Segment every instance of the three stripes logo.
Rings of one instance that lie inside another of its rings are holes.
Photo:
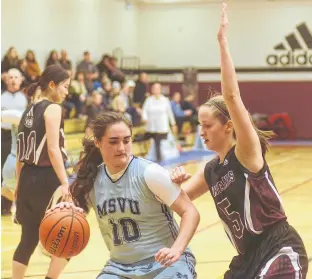
[[[268,65],[273,66],[312,66],[312,35],[306,23],[302,23],[296,27],[296,31],[290,34],[285,37],[287,43],[280,43],[273,48],[280,54],[272,54],[268,55],[266,61]]]

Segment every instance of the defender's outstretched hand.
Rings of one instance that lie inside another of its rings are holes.
[[[222,4],[221,14],[220,25],[218,33],[218,40],[225,40],[226,38],[226,34],[227,28],[229,24],[227,13],[227,5],[224,1]]]

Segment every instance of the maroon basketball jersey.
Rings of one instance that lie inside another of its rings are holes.
[[[283,207],[268,166],[265,161],[264,166],[260,172],[256,174],[251,173],[241,165],[236,156],[233,147],[226,156],[222,165],[217,157],[205,165],[205,179],[210,188],[210,192],[213,198],[219,215],[229,238],[239,254],[245,254],[251,243],[258,239],[264,230],[276,223],[282,220],[286,220],[286,218]]]
[[[44,112],[49,105],[54,103],[47,100],[44,100],[38,103],[33,103],[28,106],[24,113],[20,122],[18,130],[17,151],[17,156],[18,160],[25,163],[29,165],[48,166],[52,166],[48,153],[47,144],[47,140],[44,116]],[[65,163],[67,159],[66,152],[64,146],[65,139],[64,138],[64,121],[62,116],[59,132],[59,146]]]

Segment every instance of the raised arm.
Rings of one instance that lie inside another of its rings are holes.
[[[262,168],[264,161],[263,163],[262,151],[259,137],[251,121],[249,114],[242,101],[240,94],[238,83],[234,66],[229,49],[226,33],[229,24],[227,14],[227,3],[222,3],[221,19],[218,37],[221,59],[221,72],[222,94],[229,111],[236,135],[237,142],[235,152],[238,159],[247,169],[253,172],[257,172]]]
[[[155,259],[163,265],[168,266],[177,261],[185,250],[196,230],[199,223],[200,216],[197,210],[191,201],[182,189],[171,181],[169,172],[157,164],[151,164],[146,170],[144,175],[146,183],[155,196],[161,200],[181,217],[180,227],[178,235],[175,241],[171,247],[161,249],[155,254]]]

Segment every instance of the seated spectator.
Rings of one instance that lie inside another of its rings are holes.
[[[129,91],[129,95],[131,99],[131,102],[133,102],[133,94],[136,84],[133,80],[129,80],[125,83],[127,83],[128,91]]]
[[[107,81],[110,81],[106,74],[104,73],[102,74],[100,74],[100,79],[94,81],[93,85],[93,89],[100,92],[101,91],[103,91],[104,85]]]
[[[135,105],[141,108],[142,108],[144,102],[146,98],[146,96],[148,89],[148,77],[146,73],[142,72],[140,74],[135,86],[133,93],[133,101]]]
[[[85,50],[84,54],[83,61],[80,62],[77,67],[77,72],[84,72],[86,78],[85,80],[85,84],[87,89],[89,93],[93,92],[93,81],[97,79],[99,76],[98,70],[97,68],[91,60],[91,56],[89,52]]]
[[[115,81],[112,84],[111,104],[110,108],[114,111],[121,112],[125,112],[126,108],[126,105],[123,98],[121,97],[120,93],[121,87],[119,82]]]
[[[86,102],[87,98],[87,92],[88,94],[84,81],[84,73],[82,72],[78,72],[76,73],[76,77],[75,79],[71,81],[69,88],[69,93],[64,103],[64,107],[67,109],[65,117],[69,119],[70,112],[74,107],[75,109],[75,116],[73,117],[83,118],[83,106]]]
[[[103,100],[103,105],[107,108],[108,108],[111,102],[112,96],[112,84],[110,80],[106,78],[104,79],[106,80],[102,80],[103,84],[102,83],[102,87],[97,87],[96,91],[102,94]]]
[[[188,116],[188,121],[190,121],[192,128],[192,132],[196,132],[197,131],[198,119],[198,110],[193,104],[195,98],[194,94],[189,94],[189,95],[185,97],[183,101],[181,102],[181,106],[184,111],[187,110],[191,110],[192,112],[191,116],[189,118]]]
[[[18,68],[18,55],[16,50],[14,47],[10,47],[3,59],[1,63],[1,85],[2,93],[5,89],[6,91],[6,77],[9,70],[13,68]]]
[[[61,66],[61,65],[58,58],[58,54],[56,50],[52,50],[50,53],[48,60],[47,58],[46,67],[47,67],[51,65],[55,65],[54,64]]]
[[[191,103],[193,103],[195,98],[193,94],[189,94],[189,95],[185,97],[183,101],[181,102],[181,106],[183,110],[192,110],[192,115],[197,115],[197,112],[198,114],[196,107]]]
[[[96,65],[100,74],[101,75],[105,74],[107,77],[111,76],[110,63],[110,56],[106,54],[104,56],[103,54],[101,61]]]
[[[30,76],[32,82],[36,82],[38,81],[41,74],[41,71],[38,63],[36,60],[36,58],[34,53],[32,50],[28,50],[25,58],[27,62],[26,72],[28,76]]]
[[[66,51],[64,50],[62,50],[61,53],[61,57],[59,61],[61,66],[66,70],[71,71],[72,71],[72,64],[70,60],[68,59],[68,55]]]
[[[31,83],[32,83],[31,77],[30,77],[26,71],[27,65],[27,60],[25,59],[23,59],[19,61],[18,68],[23,76],[24,77],[23,82],[21,86],[21,88],[23,88],[27,86]]]
[[[113,81],[119,81],[117,82],[121,83],[125,81],[125,74],[118,68],[117,63],[117,58],[115,57],[110,57],[109,60],[110,65],[110,69],[111,75],[108,77]]]
[[[132,83],[126,82],[125,81],[122,85],[121,91],[120,92],[120,96],[125,105],[125,112],[128,113],[131,117],[132,124],[135,126],[137,126],[140,124],[141,116],[142,111],[141,108],[136,108],[133,106],[132,105],[132,98],[130,94],[131,93],[130,89],[129,84],[132,85]]]
[[[181,106],[181,95],[179,92],[175,92],[173,95],[171,102],[171,105],[173,113],[175,117],[176,122],[178,129],[178,131],[179,135],[182,131],[183,123],[188,120],[188,119],[192,114],[193,113],[191,109],[187,110],[183,110]]]
[[[92,131],[90,125],[93,119],[94,120],[97,116],[97,115],[103,111],[104,109],[103,105],[101,104],[103,103],[102,99],[102,95],[98,92],[94,91],[92,95],[91,102],[89,106],[88,104],[87,111],[86,132],[86,134],[88,134],[92,133]]]

